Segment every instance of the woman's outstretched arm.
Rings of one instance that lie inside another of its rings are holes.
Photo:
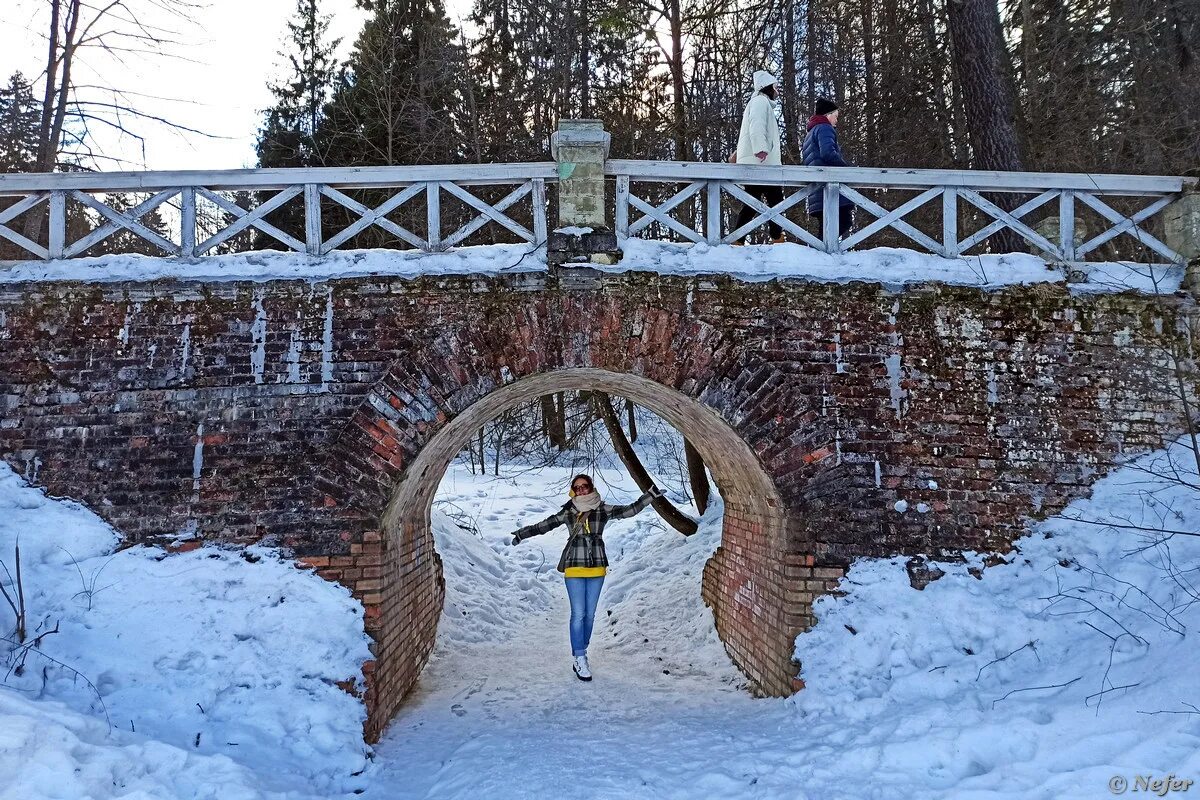
[[[514,532],[512,543],[516,544],[525,539],[538,535],[544,534],[561,525],[566,523],[567,519],[563,511],[559,511],[553,515],[539,522],[521,528]]]
[[[630,504],[610,506],[608,512],[609,517],[614,519],[629,518],[635,516],[651,504],[654,499],[663,495],[657,486],[651,486],[639,499]]]

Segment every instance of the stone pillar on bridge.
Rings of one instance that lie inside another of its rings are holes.
[[[1182,256],[1187,264],[1183,287],[1200,298],[1200,181],[1193,177],[1189,183],[1185,185],[1182,196],[1164,210],[1164,243]]]
[[[552,265],[577,262],[613,264],[620,256],[615,234],[608,222],[605,171],[610,139],[600,120],[560,120],[558,130],[552,134],[550,145],[552,154],[558,166],[558,227],[548,235],[547,260]]]

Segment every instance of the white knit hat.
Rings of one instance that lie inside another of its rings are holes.
[[[776,78],[770,73],[760,69],[753,74],[753,85],[756,92],[761,90],[766,87],[777,83]]]

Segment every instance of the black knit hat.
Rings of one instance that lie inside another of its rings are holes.
[[[838,105],[830,99],[824,98],[818,98],[815,103],[815,113],[818,115],[825,115],[831,112],[838,110]]]

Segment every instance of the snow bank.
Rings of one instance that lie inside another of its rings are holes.
[[[278,790],[342,791],[354,785],[367,760],[361,737],[364,707],[334,683],[360,676],[362,662],[370,657],[362,624],[362,608],[343,587],[325,581],[262,547],[237,552],[211,548],[170,556],[155,548],[135,547],[113,553],[118,537],[102,520],[73,502],[50,500],[0,464],[0,558],[13,570],[15,544],[19,541],[31,637],[58,627],[44,638],[40,650],[79,675],[32,652],[0,687],[2,697],[16,691],[35,698],[56,700],[107,729],[106,716],[123,735],[112,744],[160,754],[171,764],[199,756],[221,756],[256,767],[263,787]],[[28,733],[50,751],[44,757],[89,760],[104,743],[94,727],[66,717],[62,711],[47,711],[45,731]],[[0,631],[13,631],[12,610],[0,605]],[[27,775],[19,760],[0,775],[15,775],[19,787]],[[147,774],[173,770],[166,762],[146,765]],[[36,706],[11,711],[28,721]],[[124,796],[113,787],[88,797]],[[174,797],[198,796],[181,783]],[[4,645],[9,668],[17,655]],[[30,771],[30,797],[37,775]]]
[[[605,619],[596,626],[598,631],[607,628],[616,648],[650,655],[672,674],[697,674],[732,685],[744,685],[744,678],[733,665],[717,635],[711,610],[704,605],[700,592],[704,566],[720,544],[723,506],[718,495],[702,517],[697,532],[688,538],[667,527],[651,511],[628,532],[622,531],[609,551],[614,566],[604,588]],[[684,513],[695,517],[695,508],[679,503]]]
[[[443,252],[429,253],[412,250],[336,250],[318,258],[298,253],[267,250],[205,257],[190,260],[129,254],[121,254],[53,261],[22,261],[7,269],[0,269],[0,284],[27,281],[82,281],[97,282],[144,281],[167,279],[202,281],[242,280],[261,281],[296,279],[316,282],[336,278],[378,275],[411,278],[427,275],[495,274],[511,271],[541,271],[546,269],[544,248],[536,251],[528,245],[490,245],[458,248]]]
[[[992,288],[1015,284],[1065,281],[1061,268],[1048,266],[1040,257],[1022,253],[947,258],[903,248],[872,248],[833,256],[799,243],[739,247],[629,239],[623,244],[624,258],[614,266],[588,265],[607,272],[648,271],[670,275],[728,274],[749,282],[785,278],[838,283],[856,281],[875,282],[897,289],[912,283],[936,282]],[[203,281],[241,280],[260,281],[295,279],[317,282],[336,278],[370,276],[409,278],[433,275],[487,275],[546,271],[545,249],[524,244],[462,247],[439,253],[391,250],[336,250],[319,258],[292,252],[266,251],[212,256],[189,260],[126,254],[52,261],[24,261],[0,270],[0,283],[73,280],[94,282],[145,281],[164,279]],[[1092,284],[1071,284],[1074,291],[1107,292],[1131,289],[1150,293],[1155,290],[1144,265],[1112,264],[1090,268]],[[1169,269],[1160,273],[1158,291],[1169,294],[1179,289],[1183,269]]]
[[[147,737],[108,728],[104,721],[51,700],[31,700],[9,689],[0,689],[0,800],[17,800],[103,798],[187,798],[191,800],[263,800],[288,798],[298,800],[302,795],[274,793],[253,788],[257,782],[252,772],[225,756],[197,754],[195,750],[173,746]]]
[[[820,598],[815,607],[820,624],[798,638],[796,650],[808,688],[792,701],[808,728],[831,739],[817,745],[815,776],[828,779],[871,769],[902,795],[939,796],[933,789],[952,790],[953,797],[1097,797],[1107,793],[1107,781],[1114,775],[1156,774],[1200,778],[1200,715],[1178,714],[1197,702],[1195,629],[1200,620],[1200,538],[1178,535],[1159,542],[1132,532],[1068,519],[1095,520],[1200,532],[1200,491],[1158,478],[1169,458],[1162,453],[1147,457],[1097,483],[1092,499],[1073,504],[1063,515],[1036,525],[1009,556],[1009,563],[985,569],[979,579],[967,570],[982,566],[976,557],[963,564],[940,564],[946,575],[919,592],[911,588],[901,559],[855,562],[843,583],[846,596]],[[1169,457],[1186,479],[1196,481],[1190,452],[1176,445]]]
[[[529,613],[545,612],[552,604],[550,585],[533,571],[540,565],[530,549],[512,552],[517,558],[517,566],[501,550],[507,546],[500,531],[489,531],[488,542],[479,534],[464,529],[444,513],[434,509],[431,520],[436,549],[442,560],[446,589],[446,598],[438,629],[439,647],[448,648],[503,639]]]

